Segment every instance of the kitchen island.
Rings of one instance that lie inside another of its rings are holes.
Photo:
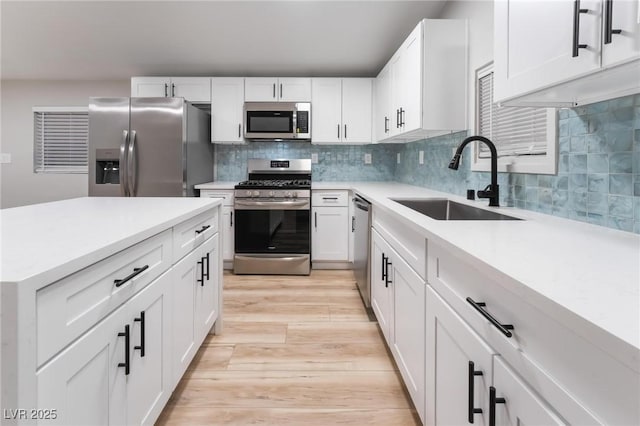
[[[154,422],[208,332],[221,332],[222,284],[220,221],[221,200],[213,198],[102,198],[87,197],[4,210],[0,211],[1,232],[0,321],[2,348],[0,363],[2,424],[137,424]]]

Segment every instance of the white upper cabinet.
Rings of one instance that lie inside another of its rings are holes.
[[[638,2],[634,0],[594,0],[541,2],[534,0],[506,0],[495,2],[494,11],[495,100],[505,105],[524,106],[570,106],[598,101],[640,91],[640,25],[638,17]]]
[[[388,142],[417,140],[423,138],[466,129],[467,92],[466,88],[467,70],[467,24],[465,20],[425,19],[420,22],[403,43],[376,78],[376,95],[375,118],[376,140]]]
[[[287,78],[265,77],[252,77],[245,79],[245,101],[251,102],[272,101],[299,102],[309,102],[311,99],[311,78]]]
[[[366,78],[312,78],[312,143],[372,143],[372,79]]]
[[[207,77],[133,77],[131,80],[131,97],[183,97],[185,100],[196,103],[205,103],[210,102],[210,89],[211,79]]]
[[[244,140],[242,136],[244,93],[244,78],[238,77],[211,78],[211,138],[213,143],[242,143]]]
[[[313,125],[312,132],[312,142],[337,143],[341,142],[342,106],[342,79],[338,78],[312,78],[312,121]]]

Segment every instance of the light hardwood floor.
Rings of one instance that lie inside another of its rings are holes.
[[[217,336],[209,336],[199,351],[159,419],[159,425],[323,425],[420,425],[419,420],[407,394],[395,365],[384,343],[376,322],[370,322],[364,309],[351,271],[313,271],[310,277],[262,276],[236,276],[224,273],[224,332]]]

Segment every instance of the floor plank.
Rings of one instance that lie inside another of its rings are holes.
[[[158,420],[160,425],[364,425],[420,425],[419,420],[377,325],[369,320],[357,290],[352,271],[313,271],[309,277],[266,276],[236,276],[229,273],[224,274],[224,329],[221,335],[207,337]]]

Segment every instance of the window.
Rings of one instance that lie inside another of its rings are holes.
[[[493,100],[493,65],[489,64],[476,72],[476,128],[477,134],[489,138],[496,146],[499,158],[498,165],[498,170],[519,173],[555,174],[557,169],[556,158],[557,145],[556,140],[557,114],[554,108],[506,107],[499,107]],[[481,171],[489,170],[489,151],[484,144],[476,143],[474,151],[474,158],[472,170]]]
[[[88,173],[88,113],[87,108],[77,107],[53,107],[47,108],[37,107],[32,109],[34,114],[34,173]]]

